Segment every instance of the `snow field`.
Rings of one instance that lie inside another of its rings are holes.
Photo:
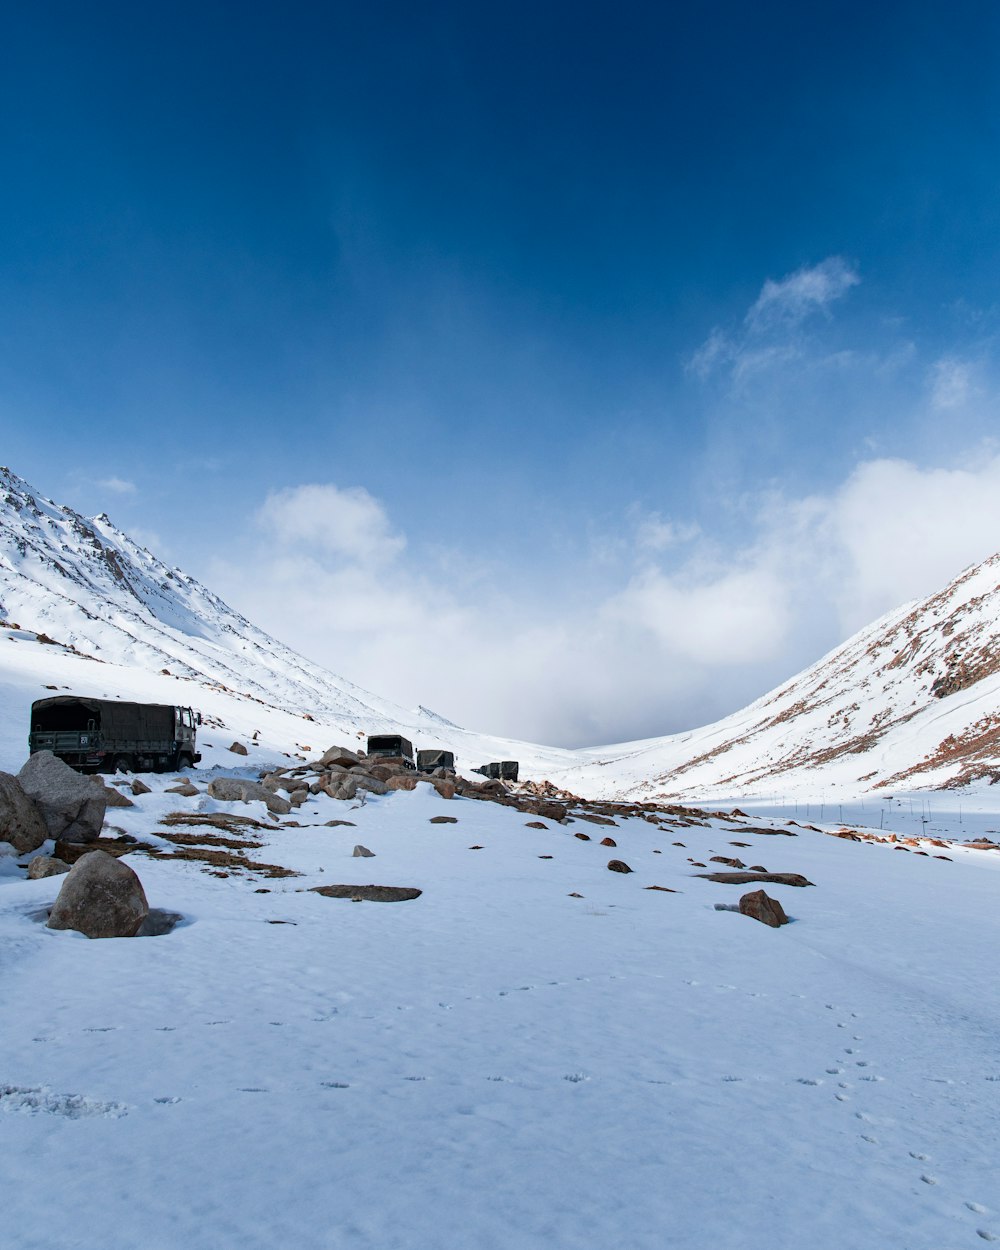
[[[130,856],[153,906],[182,911],[186,923],[164,938],[99,942],[47,930],[29,916],[54,898],[60,882],[0,875],[3,1025],[6,1243],[23,1250],[273,1246],[395,1248],[648,1247],[959,1247],[1000,1236],[1000,1198],[996,1176],[1000,1076],[995,971],[997,878],[974,852],[951,864],[800,831],[796,838],[748,834],[724,824],[661,831],[644,821],[527,830],[525,815],[486,802],[441,799],[424,787],[355,805],[317,798],[292,815],[298,822],[352,819],[357,826],[267,829],[256,857],[303,873],[282,879],[210,876],[194,864]],[[745,888],[694,879],[688,857],[707,863],[712,853],[807,875],[817,888],[766,887],[795,921],[777,932],[713,905],[736,902]],[[263,808],[160,794],[168,778],[152,779],[157,791],[108,819],[137,837],[152,833],[166,810],[237,811],[264,819]],[[372,882],[422,887],[420,899],[398,904],[356,903],[300,892],[315,884]],[[612,855],[632,865],[630,876],[606,871]],[[66,1097],[85,1100],[86,1115],[65,1114]],[[375,850],[375,859],[351,858],[355,842]],[[458,816],[458,824],[430,825],[432,815]]]

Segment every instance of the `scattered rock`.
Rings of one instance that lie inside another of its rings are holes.
[[[47,828],[49,837],[80,843],[91,843],[98,838],[103,824],[107,805],[103,790],[93,785],[91,779],[76,772],[49,751],[41,751],[32,754],[18,774],[18,780],[25,794],[32,799]]]
[[[101,777],[90,774],[89,781],[104,797],[107,807],[123,808],[136,806],[130,799],[119,791],[115,786],[106,786]]]
[[[664,887],[657,885],[651,885],[643,888],[647,890],[676,893],[680,891],[668,887]]]
[[[25,792],[17,778],[4,772],[0,772],[0,840],[10,843],[17,855],[37,850],[49,837],[47,826],[34,802]]]
[[[234,741],[228,749],[232,753],[243,756],[248,756],[248,750],[244,745],[237,741]]]
[[[742,896],[739,902],[739,912],[771,927],[777,927],[789,923],[787,915],[779,901],[768,896],[765,891],[761,889]]]
[[[584,896],[577,892],[572,892],[567,896],[573,898],[583,898]]]
[[[749,872],[720,872],[695,874],[700,877],[717,883],[732,884],[745,884],[755,882],[767,882],[799,887],[815,885],[802,875],[793,873],[772,873],[747,871]]]
[[[390,776],[386,782],[387,789],[390,791],[411,791],[415,790],[418,783],[417,778],[411,772],[397,775]]]
[[[417,898],[422,894],[422,890],[414,888],[373,885],[349,885],[344,884],[312,887],[311,891],[330,898],[345,898],[361,901],[405,901]]]
[[[722,856],[712,856],[709,862],[721,863],[736,869],[745,869],[745,863],[737,858],[729,858]]]
[[[456,817],[439,815],[431,818],[430,819],[429,823],[440,825],[443,824],[451,824],[458,823],[458,818]]]
[[[581,832],[577,832],[573,835],[577,839],[585,841],[591,841],[590,835]]]
[[[80,858],[66,877],[48,918],[48,927],[52,929],[72,929],[92,938],[127,937],[135,936],[149,913],[149,906],[141,884],[135,872],[120,860],[101,851],[91,851]]]
[[[184,781],[177,785],[165,789],[164,793],[177,794],[186,797],[194,797],[200,794],[198,788],[188,781]]]
[[[625,862],[617,859],[612,859],[607,863],[607,868],[611,871],[622,873],[629,873],[633,871]]]
[[[348,748],[340,746],[335,746],[328,749],[320,759],[316,762],[315,767],[323,769],[333,765],[345,768],[349,768],[360,763],[360,755]]]
[[[360,844],[354,846],[352,857],[375,857],[375,853],[366,847]]]
[[[325,822],[325,827],[336,827],[341,826],[356,827],[356,822],[345,820],[335,819]]]
[[[388,793],[388,787],[386,783],[373,776],[369,776],[365,774],[360,773],[358,774],[352,774],[351,778],[354,782],[355,796],[358,790],[367,791],[376,795],[383,795]]]
[[[478,850],[485,848],[481,845],[476,844],[467,848],[470,850]]]
[[[547,825],[540,821],[533,821],[525,823],[527,828],[538,829],[548,829]]]
[[[456,786],[450,779],[433,776],[429,776],[425,775],[418,778],[418,781],[432,785],[437,792],[439,796],[445,799],[454,799],[456,792]]]
[[[35,880],[70,872],[72,866],[59,859],[49,856],[41,855],[32,859],[28,865],[27,874],[28,879]]]
[[[616,841],[610,837],[606,837],[601,840],[600,845],[613,848],[617,847]]]
[[[530,811],[541,818],[559,822],[565,820],[568,809],[562,804],[550,801],[543,801],[531,806]]]
[[[134,796],[139,796],[145,794],[151,793],[151,788],[144,783],[140,778],[134,778],[131,784],[131,791]]]
[[[734,817],[747,818],[747,814],[738,808],[733,808],[731,814]]]
[[[291,802],[265,788],[261,783],[233,777],[216,777],[208,784],[208,794],[217,800],[232,802],[239,801],[244,802],[263,801],[270,812],[281,815],[288,814],[291,810]]]

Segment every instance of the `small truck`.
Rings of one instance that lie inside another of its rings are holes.
[[[453,752],[439,749],[422,749],[417,751],[416,760],[417,771],[423,773],[432,773],[439,768],[455,771],[455,757]]]
[[[173,771],[192,766],[202,760],[196,746],[196,727],[202,717],[190,707],[139,703],[75,696],[57,696],[36,701],[32,706],[29,739],[29,753],[48,750],[78,771],[114,773],[121,771]]]
[[[378,758],[401,763],[408,769],[415,770],[416,766],[414,759],[412,742],[399,735],[374,735],[367,738],[367,755],[369,759]]]
[[[518,779],[519,761],[507,761],[490,762],[472,770],[489,779],[516,782]]]

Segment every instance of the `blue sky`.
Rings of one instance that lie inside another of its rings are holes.
[[[359,683],[483,728],[571,743],[679,730],[741,705],[901,599],[927,590],[1000,545],[992,502],[1000,229],[1000,11],[988,4],[787,5],[511,4],[483,10],[464,5],[60,4],[6,7],[0,25],[0,459],[52,497],[111,517],[272,630]],[[864,513],[866,534],[890,527],[883,547],[844,535],[846,500]],[[905,536],[896,531],[913,500],[924,500]]]

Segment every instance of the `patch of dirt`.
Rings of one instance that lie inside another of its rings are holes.
[[[370,885],[357,885],[341,884],[316,887],[312,887],[309,892],[314,892],[329,898],[345,898],[358,901],[380,901],[384,902],[405,901],[418,898],[423,892],[417,888]]]

